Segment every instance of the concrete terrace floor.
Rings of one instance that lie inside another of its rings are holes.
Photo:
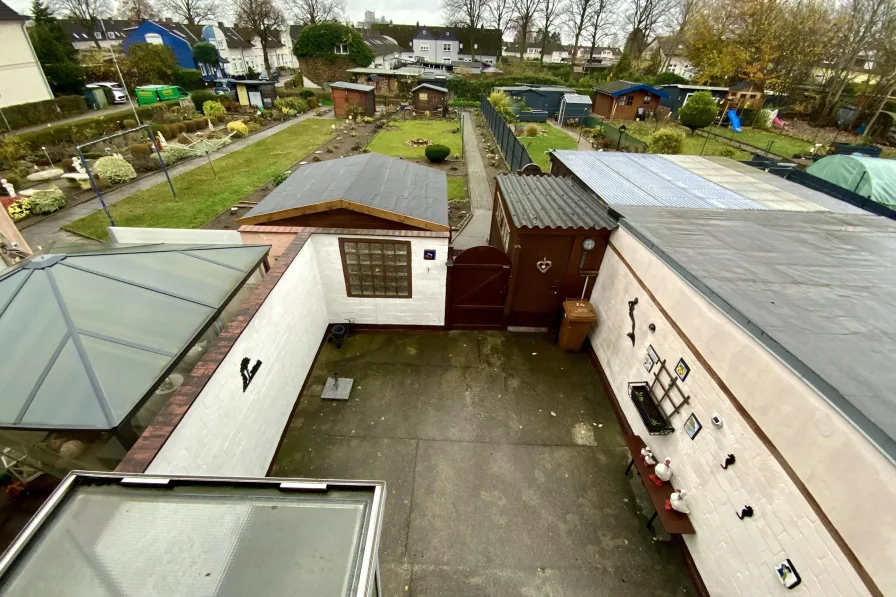
[[[417,334],[373,333],[351,336],[341,350],[325,344],[285,435],[271,472],[272,476],[385,480],[388,488],[380,552],[380,566],[385,596],[520,596],[647,596],[694,595],[678,550],[670,543],[655,540],[632,490],[645,491],[622,475],[629,458],[610,404],[586,354],[565,354],[539,334],[515,334],[495,332],[446,332]],[[349,402],[322,401],[319,397],[327,375],[355,378]]]

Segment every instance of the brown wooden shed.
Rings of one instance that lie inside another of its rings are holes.
[[[599,201],[571,180],[547,175],[534,176],[502,175],[497,177],[489,244],[506,252],[511,257],[512,265],[505,311],[506,325],[555,329],[560,320],[563,300],[589,296],[616,221]]]
[[[643,84],[620,80],[607,83],[594,88],[595,94],[591,111],[602,118],[609,120],[644,120],[654,112],[658,106],[661,98],[669,97],[665,91]]]
[[[333,97],[334,109],[335,116],[343,118],[347,116],[346,106],[350,104],[354,104],[362,108],[365,116],[373,116],[376,110],[375,103],[375,87],[373,86],[347,82],[335,82],[330,85]]]
[[[412,89],[414,109],[420,112],[429,111],[431,115],[447,114],[449,95],[448,89],[427,83],[424,83],[417,86]]]

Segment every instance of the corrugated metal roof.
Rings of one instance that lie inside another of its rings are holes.
[[[657,155],[565,150],[554,150],[553,154],[577,177],[606,203],[612,205],[637,205],[663,207],[718,209],[763,210],[768,209],[762,205],[688,171]]]
[[[372,91],[376,88],[374,86],[364,85],[355,83],[343,82],[335,82],[330,84],[330,88],[338,88],[366,92]]]
[[[568,93],[563,96],[565,101],[568,103],[580,104],[584,104],[591,105],[592,101],[590,96],[571,93]]]
[[[570,179],[550,176],[531,176],[501,175],[496,178],[501,194],[509,209],[511,218],[517,227],[538,228],[583,228],[612,229],[617,226],[616,221],[608,215],[607,209]]]

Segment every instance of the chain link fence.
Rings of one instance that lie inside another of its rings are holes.
[[[515,135],[511,127],[494,108],[488,101],[486,96],[482,94],[480,103],[481,111],[507,163],[514,172],[533,162],[527,150]]]

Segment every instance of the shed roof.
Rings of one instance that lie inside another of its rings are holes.
[[[374,91],[376,87],[357,83],[345,82],[335,82],[330,84],[330,88],[337,88],[357,91],[366,92]]]
[[[384,35],[363,35],[364,42],[371,48],[375,56],[382,56],[395,53],[400,53],[406,51],[391,37]]]
[[[33,257],[0,274],[0,336],[6,340],[6,349],[0,363],[0,377],[4,385],[0,400],[0,427],[79,429],[113,429],[123,422],[156,388],[173,363],[183,354],[267,254],[269,246],[217,245],[113,245],[60,247]]]
[[[668,97],[668,93],[662,90],[645,84],[619,80],[600,85],[594,88],[594,92],[617,97],[635,91],[642,90],[660,97]]]
[[[578,104],[584,104],[591,105],[592,101],[590,97],[586,95],[582,95],[573,93],[565,93],[563,98],[567,103]]]
[[[606,208],[570,179],[546,176],[499,175],[497,181],[501,195],[508,207],[511,218],[517,227],[534,228],[559,228],[612,229],[617,226],[616,220],[610,217]]]
[[[370,153],[351,157],[305,165],[294,173],[241,219],[240,224],[262,223],[304,214],[340,208],[350,209],[397,221],[403,221],[425,229],[443,231],[448,229],[447,179],[445,174],[425,166],[375,153]]]
[[[785,213],[774,211],[688,210],[624,207],[622,226],[634,230],[658,256],[804,379],[857,427],[892,460],[896,460],[896,397],[892,390],[892,348],[896,343],[896,271],[891,264],[896,251],[896,222],[875,215],[831,212]]]
[[[661,85],[660,88],[675,88],[691,90],[720,91],[724,92],[728,92],[729,88],[725,87],[715,86],[709,86],[689,84],[684,84],[678,83],[676,84],[669,84]]]
[[[448,93],[448,88],[442,87],[432,84],[427,83],[423,83],[418,85],[412,89],[412,93],[422,88],[430,89],[434,91],[444,93]]]

